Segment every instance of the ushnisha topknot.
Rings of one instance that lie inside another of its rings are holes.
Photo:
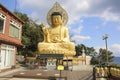
[[[51,15],[51,17],[56,15],[60,15],[62,17],[61,13],[59,12],[53,12]]]

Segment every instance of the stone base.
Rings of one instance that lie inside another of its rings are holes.
[[[89,71],[93,69],[93,66],[91,65],[73,65],[73,70],[85,71]]]

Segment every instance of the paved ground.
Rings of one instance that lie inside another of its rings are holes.
[[[46,79],[50,76],[55,77],[59,77],[60,76],[60,72],[58,71],[46,71],[32,70],[27,70],[25,71],[19,71],[9,74],[3,76],[2,75],[0,80],[2,80],[2,78],[2,77],[9,78],[7,79],[3,79],[4,80],[23,80],[23,79],[16,79],[15,77],[19,78],[23,78],[25,79],[24,80],[28,80],[27,78],[29,78],[29,79],[30,80],[30,79],[33,80],[39,80],[37,79],[41,80],[39,79],[48,80]],[[61,77],[63,77],[63,80],[65,80],[67,76],[67,79],[68,80],[90,80],[92,79],[88,79],[91,77],[92,73],[91,71],[62,71],[61,73]]]
[[[36,79],[24,78],[0,78],[0,80],[49,80],[47,79]]]
[[[32,70],[27,69],[23,68],[18,68],[20,69],[16,69],[9,71],[0,73],[0,80],[48,80],[48,77],[52,76],[50,77],[55,77],[59,78],[60,76],[60,71],[56,70],[51,71],[43,70],[36,69]],[[65,79],[70,80],[92,80],[92,71],[88,70],[90,71],[85,70],[87,71],[65,71],[65,70],[61,72],[61,75],[62,79],[60,80],[67,80]],[[58,78],[57,80],[59,80]]]

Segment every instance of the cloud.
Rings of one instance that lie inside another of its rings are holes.
[[[99,26],[95,26],[95,29],[99,29]]]
[[[120,44],[113,44],[111,47],[111,49],[117,53],[119,53],[120,55]]]
[[[107,21],[120,21],[120,17],[118,15],[111,12],[110,13],[111,8],[108,8],[102,13],[101,17],[102,17]]]
[[[71,29],[72,33],[74,33],[74,35],[76,35],[80,34],[83,28],[83,26],[79,25],[81,26],[77,26],[76,28]],[[76,30],[77,28],[77,32]]]
[[[79,22],[76,26],[67,27],[69,28],[69,32],[71,36],[71,38],[70,36],[71,40],[79,41],[80,40],[85,40],[89,37],[84,36],[80,36],[82,29],[83,31],[84,26],[82,26],[81,22],[82,24],[83,20],[80,20],[80,24]]]
[[[108,50],[109,50],[114,53],[112,54],[115,56],[120,56],[120,44],[111,44],[113,45],[109,45]],[[104,46],[96,46],[95,49],[97,53],[99,53],[99,49],[102,48],[102,49],[106,49],[106,47]]]
[[[120,26],[118,26],[117,29],[118,30],[120,31]]]
[[[28,10],[32,12],[28,13],[32,16],[30,17],[35,17],[31,15],[34,13],[36,13],[37,18],[39,18],[40,22],[43,21],[45,21],[48,10],[52,7],[55,2],[58,1],[65,10],[67,10],[69,17],[69,23],[67,24],[72,24],[76,21],[77,21],[83,16],[87,17],[88,16],[97,16],[103,18],[108,21],[120,21],[120,8],[119,10],[120,5],[120,1],[118,0],[95,0],[97,1],[93,0],[67,0],[63,1],[59,0],[27,0],[21,1],[23,0],[18,0],[18,2],[20,10],[24,10],[23,9],[28,11]]]
[[[76,36],[72,36],[71,39],[76,41],[89,40],[91,39],[90,36],[86,36],[74,35]]]
[[[54,4],[53,0],[49,1],[50,0],[29,0],[21,1],[23,0],[18,0],[19,7],[20,9],[19,10],[23,12],[24,12],[30,16],[28,17],[34,18],[32,19],[38,20],[38,23],[44,23],[42,22],[47,23],[46,18],[47,14],[49,10],[53,5]]]
[[[67,11],[69,19],[68,24],[70,26],[69,28],[74,35],[72,38],[74,40],[86,40],[91,38],[88,36],[80,36],[81,30],[85,27],[81,24],[77,25],[78,26],[77,29],[79,31],[76,31],[76,27],[74,30],[72,27],[72,25],[78,23],[76,24],[81,23],[82,23],[82,17],[97,17],[103,20],[103,25],[106,25],[107,21],[115,21],[120,22],[120,8],[119,10],[120,6],[120,0],[23,0],[25,1],[21,0],[18,0],[18,4],[20,9],[20,11],[25,12],[31,17],[36,20],[38,20],[38,23],[47,23],[46,18],[46,16],[48,12],[52,7],[56,1],[59,2],[62,7]],[[98,27],[95,28],[98,29]]]

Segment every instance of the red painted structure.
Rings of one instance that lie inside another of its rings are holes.
[[[16,64],[16,57],[17,51],[17,47],[22,46],[21,39],[22,33],[22,29],[23,21],[20,19],[14,14],[10,11],[4,6],[1,4],[0,5],[0,19],[4,21],[4,24],[1,28],[1,24],[2,22],[1,20],[0,26],[0,30],[2,30],[0,33],[0,70],[4,70],[9,68]],[[12,24],[14,28],[17,29],[18,29],[18,37],[12,36],[10,34],[10,27]],[[13,62],[15,63],[10,63],[12,62],[12,56],[14,61]],[[3,63],[3,61],[6,62],[6,63]],[[4,60],[4,58],[6,58],[5,61]],[[7,62],[9,62],[9,64],[7,64]],[[10,55],[11,57],[9,57]],[[8,57],[8,60],[7,59]]]

